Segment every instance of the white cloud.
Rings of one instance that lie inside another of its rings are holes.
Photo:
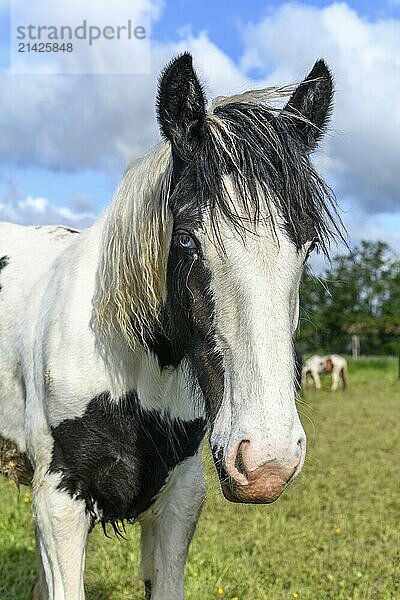
[[[327,171],[335,177],[337,193],[357,197],[360,208],[371,213],[400,210],[400,181],[397,174],[400,151],[400,104],[397,100],[400,87],[400,20],[366,21],[344,3],[334,3],[322,9],[298,4],[286,4],[257,24],[251,24],[243,28],[243,37],[246,48],[241,61],[242,69],[246,72],[266,64],[273,64],[275,68],[270,78],[276,81],[297,79],[308,72],[316,58],[322,57],[326,58],[334,73],[336,84],[336,98],[331,134],[324,148],[330,160]]]
[[[51,224],[68,226],[80,229],[90,226],[96,218],[96,214],[90,211],[76,210],[67,206],[57,206],[51,203],[48,199],[41,197],[24,196],[15,186],[13,183],[6,183],[3,187],[0,196],[0,221],[9,221],[25,225],[34,225]]]
[[[13,163],[19,166],[38,166],[55,170],[76,171],[87,169],[116,170],[154,143],[159,137],[155,115],[155,102],[157,79],[162,67],[175,55],[185,50],[191,50],[202,73],[207,76],[208,88],[219,93],[244,88],[247,81],[230,59],[209,40],[204,33],[197,37],[190,36],[175,44],[160,46],[155,45],[153,49],[153,73],[149,75],[101,76],[11,75],[3,73],[0,78],[0,97],[2,132],[0,139],[0,161]]]
[[[389,215],[382,213],[377,213],[372,217],[364,213],[358,206],[354,206],[348,214],[346,218],[352,245],[358,244],[361,240],[366,239],[375,241],[384,240],[400,255],[400,212],[396,215]]]

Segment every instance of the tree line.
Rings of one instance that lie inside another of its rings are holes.
[[[355,334],[360,338],[361,354],[395,354],[399,353],[400,335],[400,256],[395,253],[386,242],[379,241],[375,242],[365,240],[346,254],[340,254],[331,259],[331,265],[317,276],[308,269],[305,269],[300,290],[301,307],[300,325],[296,342],[303,353],[349,353],[351,349],[351,339]]]

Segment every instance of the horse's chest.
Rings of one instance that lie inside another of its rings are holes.
[[[166,418],[156,411],[142,411],[135,392],[125,396],[118,405],[110,403],[109,394],[103,394],[93,399],[82,417],[64,421],[53,429],[54,451],[50,471],[61,472],[61,487],[72,495],[85,500],[89,510],[93,511],[95,506],[104,521],[114,521],[120,519],[133,519],[149,507],[165,482],[171,469],[186,458],[195,454],[205,433],[205,421],[200,418],[189,422]]]

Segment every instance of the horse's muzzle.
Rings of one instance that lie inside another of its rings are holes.
[[[248,469],[248,455],[250,444],[249,440],[243,440],[231,451],[226,460],[226,467],[223,464],[221,451],[218,455],[213,452],[215,464],[219,475],[222,490],[226,499],[232,502],[245,503],[257,503],[261,504],[274,502],[281,494],[287,486],[296,476],[301,469],[302,457],[303,452],[301,451],[299,460],[289,466],[284,466],[276,459],[269,460],[254,469]]]

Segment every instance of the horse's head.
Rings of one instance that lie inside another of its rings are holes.
[[[169,323],[169,332],[177,357],[187,357],[203,392],[212,429],[210,437],[213,455],[225,496],[233,501],[262,503],[274,501],[301,470],[305,459],[306,439],[295,405],[294,357],[292,340],[299,318],[299,284],[306,257],[315,244],[324,245],[331,219],[325,201],[330,192],[310,164],[309,156],[324,131],[332,100],[332,79],[324,61],[317,62],[306,80],[295,89],[284,109],[275,112],[258,101],[263,94],[251,93],[228,99],[218,99],[207,114],[202,88],[193,69],[190,55],[184,54],[169,65],[161,78],[158,101],[158,118],[163,135],[171,143],[173,160],[169,206],[173,219],[172,238],[168,259],[166,312]],[[263,95],[273,97],[274,91],[268,90]]]
[[[292,338],[297,326],[299,312],[298,285],[307,255],[316,243],[325,248],[327,239],[335,224],[329,212],[331,194],[308,160],[324,130],[332,99],[332,79],[323,61],[317,62],[307,79],[295,89],[283,110],[268,109],[263,102],[289,91],[273,89],[255,91],[229,98],[219,98],[207,113],[204,95],[193,68],[190,55],[184,54],[168,66],[159,82],[158,117],[162,133],[168,142],[132,165],[126,173],[108,215],[102,257],[98,271],[92,323],[108,356],[115,336],[120,357],[120,333],[131,348],[154,368],[153,353],[175,390],[168,391],[179,400],[177,410],[193,416],[205,413],[201,398],[198,407],[182,407],[180,402],[189,395],[181,381],[196,380],[194,398],[200,386],[211,429],[210,444],[225,496],[233,501],[272,502],[301,470],[304,461],[306,440],[295,406],[295,366]],[[176,367],[184,377],[174,377]]]

